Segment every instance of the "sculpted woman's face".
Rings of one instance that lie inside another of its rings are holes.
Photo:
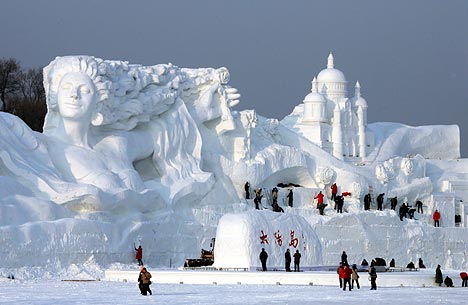
[[[79,72],[73,72],[65,75],[60,82],[57,95],[58,108],[61,116],[69,120],[91,120],[92,115],[96,102],[96,89],[93,82],[87,74]]]

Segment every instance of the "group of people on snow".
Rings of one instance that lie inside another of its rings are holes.
[[[291,254],[290,249],[287,249],[284,255],[285,257],[285,271],[287,272],[291,272],[291,267],[292,257],[294,260],[294,272],[300,272],[300,260],[302,255],[300,254],[299,250],[295,250],[297,251],[292,255]],[[267,265],[268,253],[264,250],[266,249],[262,248],[259,257],[262,267],[262,271],[267,271]]]
[[[404,218],[414,219],[414,215],[416,211],[421,214],[423,213],[423,204],[421,200],[416,200],[414,209],[406,202],[402,203],[398,210],[398,214],[402,222]],[[343,192],[340,196],[338,193],[338,187],[336,183],[334,183],[330,186],[331,192],[330,200],[334,202],[334,208],[337,213],[343,213],[344,199],[345,196],[352,195],[348,192]],[[319,193],[314,196],[314,200],[316,200],[316,207],[319,211],[319,215],[325,215],[325,209],[328,205],[325,201],[325,196],[320,190]],[[273,187],[271,197],[272,205],[272,210],[276,212],[284,212],[284,210],[278,203],[278,187]],[[262,188],[256,188],[255,193],[254,204],[256,209],[264,208],[262,204],[262,200],[263,196],[262,192]],[[370,192],[364,196],[364,210],[370,210],[372,203],[372,196]],[[376,197],[377,205],[377,210],[382,211],[384,207],[384,199],[385,193],[381,193]],[[440,213],[437,209],[433,214],[434,226],[437,227],[440,225]],[[396,210],[398,203],[397,196],[389,198],[391,210]],[[291,188],[286,197],[289,207],[293,207],[293,190]],[[245,194],[245,199],[250,199],[250,183],[247,181],[244,186]]]

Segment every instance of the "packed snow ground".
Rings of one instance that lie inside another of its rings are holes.
[[[152,285],[153,296],[143,296],[139,294],[136,282],[115,282],[105,281],[85,282],[0,280],[0,304],[143,304],[169,304],[173,305],[184,304],[247,304],[251,305],[260,304],[348,304],[377,304],[382,305],[393,304],[465,304],[468,288],[457,287],[453,288],[440,287],[410,288],[379,288],[375,291],[370,291],[368,287],[363,287],[359,290],[343,291],[338,287],[324,286],[286,285],[212,285],[162,284]]]

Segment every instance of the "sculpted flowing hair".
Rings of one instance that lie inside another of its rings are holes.
[[[124,61],[105,60],[89,56],[66,56],[55,58],[44,70],[44,85],[46,93],[48,111],[44,125],[44,134],[56,128],[60,118],[57,105],[57,91],[61,80],[67,73],[76,72],[84,73],[90,77],[95,86],[98,99],[97,106],[93,115],[93,125],[110,129],[131,130],[141,123],[150,121],[152,117],[162,114],[172,106],[178,97],[182,98],[191,96],[196,99],[205,86],[214,83],[221,84],[222,91],[229,80],[229,71],[225,68],[215,69],[211,68],[189,69],[181,69],[169,63],[151,66],[132,65]]]

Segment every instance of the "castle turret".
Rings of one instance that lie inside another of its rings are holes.
[[[355,99],[354,97],[355,108],[357,108],[358,126],[358,136],[359,154],[362,159],[366,156],[366,134],[365,132],[367,124],[367,103],[361,95],[360,91],[361,87],[359,81],[357,81],[355,87]]]
[[[324,97],[318,92],[318,83],[315,77],[312,82],[312,87],[311,92],[305,97],[303,101],[304,105],[304,110],[302,118],[302,122],[306,123],[309,122],[327,122],[326,111],[326,101]]]

